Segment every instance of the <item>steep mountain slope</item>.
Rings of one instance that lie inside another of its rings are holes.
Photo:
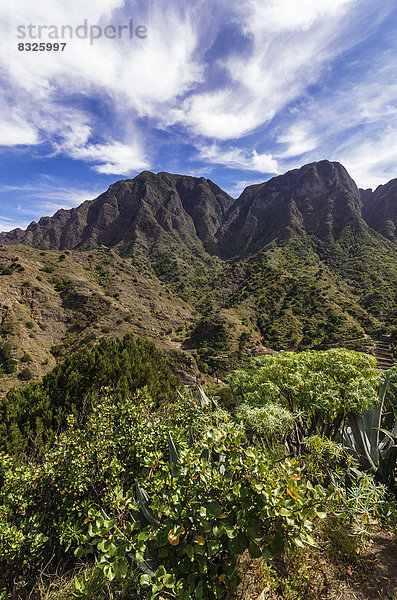
[[[347,226],[359,231],[366,226],[361,218],[360,204],[360,194],[356,185],[342,165],[323,160],[294,170],[263,183],[246,188],[230,209],[225,222],[217,233],[218,243],[218,252],[225,257],[238,257],[250,255],[260,250],[273,240],[278,244],[284,244],[295,237],[304,234],[315,237],[325,243],[331,243],[339,239]]]
[[[373,192],[370,190],[362,190],[361,196],[363,204],[362,214],[368,225],[390,240],[397,242],[397,179],[393,179],[385,185],[381,185]]]
[[[148,251],[176,241],[179,245],[184,244],[191,249],[198,249],[210,242],[223,220],[224,214],[233,202],[232,198],[209,180],[165,173],[143,172],[132,180],[123,180],[111,185],[107,191],[94,200],[87,201],[78,207],[70,210],[60,210],[52,217],[42,217],[38,223],[32,222],[25,232],[19,229],[0,234],[0,245],[19,242],[46,249],[56,250],[93,248],[101,244],[110,247],[115,247],[122,251],[132,245]]]
[[[347,324],[353,338],[359,331],[376,329],[376,319],[394,328],[397,324],[397,246],[371,229],[362,217],[361,209],[363,197],[367,208],[374,205],[375,200],[387,207],[393,206],[394,181],[376,192],[373,199],[370,190],[362,195],[342,164],[323,161],[294,170],[261,184],[247,188],[229,210],[226,220],[217,233],[217,252],[234,260],[244,258],[250,264],[250,276],[244,278],[244,283],[258,299],[259,320],[262,333],[269,343],[296,345],[316,339],[323,344],[324,337],[340,336],[340,328],[330,327],[333,321]],[[276,286],[263,281],[263,265],[258,269],[258,261],[272,266],[271,282],[278,275]],[[302,294],[307,298],[300,308],[296,297]],[[313,325],[316,320],[315,330],[324,330],[324,336],[313,335]],[[385,219],[386,208],[382,213],[374,206],[373,210]],[[340,306],[336,311],[325,310],[327,306]],[[254,281],[262,281],[262,290],[258,289]],[[306,328],[302,323],[304,318],[310,320]],[[289,329],[292,333],[292,337],[285,334]]]
[[[102,245],[113,248],[123,256],[135,256],[136,262],[148,261],[157,273],[168,281],[173,282],[178,292],[183,293],[188,281],[199,278],[203,270],[215,269],[215,262],[205,250],[223,220],[225,212],[233,202],[232,198],[208,179],[164,173],[143,172],[132,180],[120,181],[110,186],[107,191],[94,200],[85,202],[78,207],[70,210],[60,210],[52,217],[41,218],[39,222],[30,224],[25,232],[19,229],[0,235],[0,245],[19,242],[43,249],[55,250],[74,249],[82,250]]]

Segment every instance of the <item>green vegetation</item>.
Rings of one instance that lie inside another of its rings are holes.
[[[17,361],[14,359],[11,344],[8,342],[0,343],[0,374],[3,372],[7,374],[11,374],[15,373]]]
[[[79,427],[74,417],[69,418],[67,429],[40,462],[18,467],[12,458],[2,455],[0,529],[3,597],[27,597],[34,583],[34,575],[45,567],[52,555],[57,557],[58,569],[69,569],[81,558],[87,566],[82,577],[77,575],[75,597],[86,598],[98,597],[102,589],[127,593],[128,584],[133,585],[128,597],[138,597],[141,589],[148,588],[153,599],[168,591],[180,598],[225,598],[239,581],[233,558],[247,549],[256,557],[262,555],[269,561],[275,552],[312,542],[313,517],[322,516],[321,503],[324,492],[307,485],[291,462],[274,465],[271,459],[265,460],[260,449],[248,447],[244,436],[234,425],[231,419],[213,416],[210,405],[192,410],[191,403],[184,401],[173,403],[172,411],[158,412],[154,403],[146,393],[139,393],[123,401],[111,395],[102,396],[84,425]],[[276,486],[280,488],[278,496],[273,493]],[[193,429],[189,441],[189,424]]]
[[[308,599],[309,547],[320,553],[316,540],[320,535],[352,565],[358,561],[357,541],[367,534],[371,525],[394,509],[395,480],[380,477],[387,453],[390,459],[387,474],[395,473],[397,437],[392,416],[396,404],[395,369],[383,381],[371,356],[345,350],[311,351],[264,356],[253,361],[251,367],[230,373],[231,393],[220,387],[218,396],[224,407],[234,398],[234,408],[226,409],[199,389],[186,395],[176,394],[176,382],[160,352],[152,345],[127,335],[123,340],[103,339],[95,348],[78,351],[39,382],[8,394],[0,413],[2,442],[0,476],[0,596],[6,600],[43,600],[50,581],[58,598],[102,599],[175,598],[182,600],[234,599],[243,572],[239,566],[246,553],[258,563],[258,582],[281,586],[286,597]],[[282,558],[296,576],[280,575],[273,566]],[[377,468],[373,468],[374,447],[380,448]],[[363,446],[365,423],[369,445]]]
[[[15,272],[22,272],[25,270],[23,266],[19,263],[15,261],[19,259],[15,259],[8,265],[0,265],[0,276],[4,276],[11,275]]]
[[[376,360],[371,356],[342,349],[334,349],[327,351],[306,351],[299,354],[288,352],[256,358],[248,370],[240,370],[233,373],[230,379],[232,386],[244,398],[240,410],[244,421],[251,415],[254,430],[258,428],[258,433],[269,430],[269,435],[274,427],[270,414],[280,410],[280,431],[284,430],[288,422],[294,421],[294,432],[285,439],[289,449],[300,452],[304,440],[313,435],[320,435],[335,441],[350,414],[357,414],[378,403],[378,389],[382,378],[376,370]]]
[[[28,368],[24,368],[18,375],[19,378],[23,381],[28,381],[33,378],[33,372]]]
[[[128,333],[122,340],[105,338],[94,348],[84,347],[72,354],[62,363],[45,376],[41,382],[32,383],[22,388],[11,390],[0,405],[0,448],[11,453],[37,454],[42,452],[46,446],[54,441],[55,437],[65,426],[67,416],[73,413],[83,420],[91,408],[91,400],[103,385],[111,386],[119,397],[125,397],[130,393],[147,386],[154,400],[166,402],[173,396],[177,380],[170,370],[163,356],[151,342],[136,339]],[[19,376],[26,380],[30,378],[30,369],[24,369]]]

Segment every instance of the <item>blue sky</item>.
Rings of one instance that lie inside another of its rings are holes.
[[[134,176],[143,169],[206,176],[237,198],[243,188],[312,161],[328,158],[344,164],[360,187],[374,187],[397,176],[397,6],[394,0],[192,0],[184,2],[177,0],[34,0],[2,0],[0,11],[1,42],[0,65],[0,230],[9,230],[55,212],[60,207],[69,208],[97,195],[118,179]],[[70,25],[74,33],[63,52],[18,51],[18,43],[48,42],[63,25]],[[112,34],[133,19],[132,38],[125,28],[117,39],[98,38],[93,41],[76,37],[75,28],[85,23]],[[136,26],[147,27],[147,38],[141,28],[136,36]],[[42,25],[42,39],[37,39],[38,25]],[[26,38],[18,39],[18,26]],[[27,39],[30,25],[34,38]]]

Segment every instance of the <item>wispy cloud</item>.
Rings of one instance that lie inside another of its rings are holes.
[[[249,186],[262,183],[264,181],[259,177],[255,179],[250,179],[238,180],[233,183],[233,185],[226,187],[225,191],[226,191],[234,198],[238,198],[241,194],[245,188]]]
[[[306,162],[324,157],[342,162],[360,187],[373,187],[386,182],[397,175],[397,54],[392,52],[385,52],[371,58],[371,68],[361,73],[360,81],[352,83],[350,79],[339,80],[339,87],[331,93],[325,90],[315,98],[308,98],[286,119],[286,123],[279,126],[277,140],[279,144],[288,144],[285,151],[275,152],[284,167],[298,166],[302,161]]]
[[[273,117],[317,79],[330,61],[357,41],[357,32],[353,35],[346,35],[346,24],[349,13],[358,4],[357,0],[337,0],[333,2],[326,0],[321,3],[307,0],[298,3],[285,0],[270,0],[265,3],[261,0],[247,0],[241,4],[235,17],[240,19],[242,32],[250,41],[249,51],[219,59],[220,66],[227,74],[227,83],[221,89],[217,87],[188,97],[179,110],[179,118],[197,134],[224,140],[242,137],[271,121]]]
[[[315,149],[318,145],[318,139],[310,133],[311,124],[302,123],[297,122],[286,131],[277,137],[277,143],[288,146],[277,155],[282,159],[301,156]]]
[[[278,167],[277,162],[270,154],[258,154],[256,149],[249,153],[236,147],[232,147],[228,149],[223,149],[214,143],[209,146],[202,146],[200,149],[200,157],[212,163],[224,165],[229,168],[242,169],[250,171],[256,171],[262,173],[278,173]]]
[[[68,209],[78,206],[86,200],[90,200],[95,198],[104,190],[96,188],[82,188],[70,186],[55,179],[47,177],[40,177],[36,181],[20,185],[0,185],[0,199],[2,207],[7,207],[8,202],[14,203],[13,198],[18,197],[19,202],[14,208],[14,214],[13,218],[8,218],[0,215],[0,231],[8,231],[17,227],[24,228],[33,220],[37,219],[36,215],[46,215],[51,216],[58,210],[62,208]]]
[[[98,163],[94,168],[98,173],[109,174],[122,174],[137,170],[149,169],[150,163],[145,157],[139,145],[129,145],[118,142],[113,142],[109,144],[101,144],[82,146],[78,146],[70,150],[70,154],[73,158]]]
[[[303,161],[327,157],[346,161],[363,182],[375,181],[390,172],[395,158],[393,135],[397,128],[395,99],[397,94],[395,46],[369,59],[359,59],[359,68],[349,67],[350,52],[372,36],[395,8],[393,0],[245,0],[238,3],[207,0],[171,0],[165,4],[157,0],[88,0],[56,2],[49,0],[39,2],[4,0],[0,6],[0,24],[6,51],[0,55],[0,71],[3,83],[0,89],[0,146],[2,150],[13,147],[34,146],[38,153],[76,160],[100,175],[128,175],[164,163],[164,136],[172,139],[175,131],[198,150],[203,170],[212,166],[266,174],[277,173]],[[75,28],[85,19],[91,24],[125,24],[130,18],[149,26],[147,39],[97,39],[93,45],[75,37],[68,42],[64,52],[21,52],[17,50],[16,27],[21,24],[69,24]],[[334,64],[343,59],[347,62],[339,67],[349,73],[346,82],[330,75]],[[370,133],[372,137],[373,153],[366,138]],[[386,134],[377,138],[376,129]],[[186,160],[182,170],[190,170]]]

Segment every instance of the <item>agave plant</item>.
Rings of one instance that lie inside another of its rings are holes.
[[[397,420],[390,431],[381,428],[386,394],[389,387],[397,389],[390,381],[390,377],[387,374],[379,393],[380,404],[374,408],[363,411],[360,415],[352,414],[348,416],[349,427],[345,429],[343,438],[345,445],[353,457],[355,465],[361,470],[372,472],[376,479],[396,490],[397,446]]]

